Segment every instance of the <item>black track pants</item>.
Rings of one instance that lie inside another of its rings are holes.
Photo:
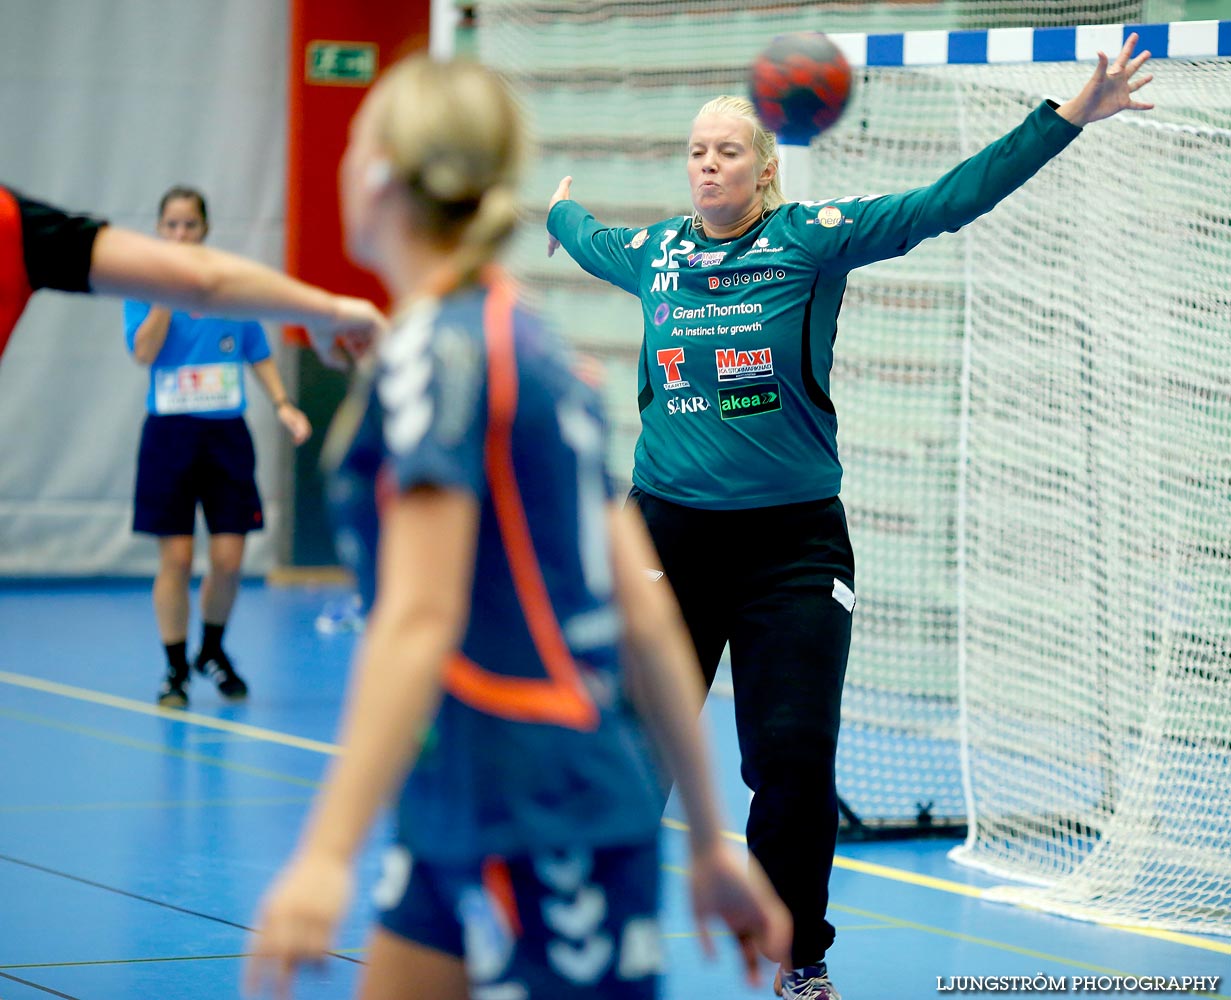
[[[747,829],[748,845],[795,918],[792,964],[796,967],[818,963],[834,940],[834,928],[826,919],[828,888],[838,826],[835,766],[842,689],[850,644],[855,567],[843,508],[839,498],[749,510],[703,510],[673,504],[634,488],[630,498],[641,510],[692,637],[708,686],[712,683],[724,646],[730,644],[736,718],[744,781],[753,792]]]

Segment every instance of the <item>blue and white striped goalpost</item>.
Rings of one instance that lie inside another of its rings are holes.
[[[1036,28],[1021,27],[974,30],[924,30],[895,33],[834,33],[829,36],[843,53],[853,69],[1037,63],[1074,63],[1095,61],[1100,50],[1113,57],[1131,33],[1138,33],[1137,51],[1150,50],[1154,62],[1165,59],[1207,59],[1231,57],[1231,20],[1207,20],[1148,24],[1102,24],[1081,26]],[[781,150],[785,191],[792,200],[809,197],[805,190],[794,191],[792,175],[799,176],[800,146],[783,144]]]
[[[1099,50],[1114,55],[1132,32],[1139,34],[1138,50],[1149,49],[1154,59],[1231,57],[1231,21],[1206,20],[1150,24],[1108,24],[1068,27],[914,31],[896,34],[836,34],[831,36],[853,66],[903,66],[1087,61],[1096,59]]]

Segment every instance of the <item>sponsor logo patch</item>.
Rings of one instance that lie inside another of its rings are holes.
[[[654,312],[653,320],[656,326],[662,325],[666,320],[670,314],[670,308],[667,303],[661,303]]]
[[[673,309],[672,314],[673,318],[678,321],[687,320],[702,320],[747,315],[760,315],[764,311],[761,303],[740,302],[727,305],[722,305],[714,303],[706,303],[703,307],[689,308],[678,306]]]
[[[629,245],[630,249],[639,249],[646,241],[648,237],[648,229],[643,229],[634,235]]]
[[[719,349],[715,351],[717,372],[719,381],[730,381],[748,378],[768,377],[773,375],[772,348],[762,348],[749,350]]]
[[[659,349],[656,354],[657,363],[664,369],[666,380],[662,388],[670,390],[689,387],[690,383],[681,377],[679,370],[684,361],[684,347],[679,347]]]
[[[753,247],[739,255],[739,259],[749,256],[760,254],[773,254],[783,252],[783,246],[771,247],[768,237],[760,237],[754,243]]]
[[[708,252],[697,252],[690,254],[687,258],[688,267],[700,267],[704,268],[718,265],[725,259],[726,251],[710,251]]]
[[[825,228],[833,228],[838,226],[844,221],[841,210],[835,206],[831,205],[821,208],[814,222]]]
[[[740,271],[721,276],[711,276],[708,280],[708,287],[712,290],[723,288],[739,287],[764,282],[785,280],[787,272],[780,268],[766,268],[762,270],[748,271]]]
[[[694,413],[707,411],[711,406],[706,398],[699,396],[681,398],[677,397],[671,397],[666,400],[666,407],[668,414]]]
[[[718,390],[720,414],[722,420],[734,419],[781,410],[780,386],[776,381],[754,387],[734,388],[722,388]]]

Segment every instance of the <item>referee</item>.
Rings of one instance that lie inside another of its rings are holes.
[[[570,197],[571,177],[561,181],[548,212],[549,254],[562,245],[585,270],[641,298],[644,328],[639,367],[640,435],[635,448],[632,499],[641,509],[690,631],[707,684],[711,684],[724,646],[730,645],[742,777],[752,791],[747,841],[794,917],[793,953],[775,986],[782,996],[799,1000],[838,1000],[824,960],[836,934],[825,913],[839,817],[834,775],[841,700],[855,601],[854,562],[842,503],[836,415],[829,391],[838,313],[851,269],[902,254],[929,238],[958,229],[990,210],[1065,148],[1086,124],[1126,110],[1148,110],[1132,96],[1151,76],[1132,79],[1150,54],[1133,55],[1137,35],[1131,35],[1110,68],[1105,54],[1080,94],[1063,104],[1042,103],[1023,123],[928,186],[895,195],[785,204],[778,178],[775,142],[745,99],[721,96],[705,105],[694,120],[686,150],[694,213],[637,230],[603,227]]]

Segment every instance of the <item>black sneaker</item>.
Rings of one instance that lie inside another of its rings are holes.
[[[157,696],[157,703],[160,707],[169,708],[185,708],[188,704],[187,686],[189,679],[189,674],[170,670],[167,674]]]
[[[220,652],[207,657],[199,653],[194,663],[194,670],[211,678],[222,696],[229,701],[237,701],[245,699],[248,693],[247,684],[235,671],[226,653]]]

